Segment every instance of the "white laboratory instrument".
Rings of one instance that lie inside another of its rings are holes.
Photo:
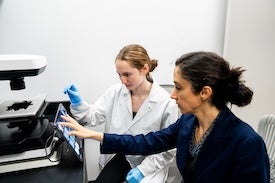
[[[40,94],[31,98],[19,100],[7,100],[0,103],[0,174],[3,173],[16,171],[35,168],[49,166],[53,166],[59,164],[60,158],[60,154],[55,145],[58,139],[53,137],[54,130],[50,122],[52,117],[55,113],[55,104],[50,104],[45,101],[46,95]],[[45,70],[47,63],[45,56],[35,55],[9,54],[11,55],[0,55],[0,80],[9,80],[11,90],[18,90],[25,89],[24,77],[36,76]]]

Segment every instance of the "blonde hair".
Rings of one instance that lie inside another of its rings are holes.
[[[116,57],[116,60],[123,60],[128,62],[135,68],[139,69],[139,70],[143,68],[145,64],[148,64],[149,68],[149,72],[146,75],[147,80],[151,82],[153,82],[153,80],[151,76],[150,77],[150,72],[151,72],[156,68],[158,64],[158,60],[154,59],[151,60],[146,50],[141,46],[137,44],[131,44],[122,48],[119,53]]]

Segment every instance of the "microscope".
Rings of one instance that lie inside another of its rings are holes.
[[[0,103],[0,174],[10,172],[41,167],[52,166],[59,164],[60,158],[60,154],[55,144],[57,140],[54,137],[54,128],[51,122],[53,120],[58,104],[53,104],[45,101],[46,95],[40,94],[32,98],[20,100],[7,100]],[[10,90],[21,90],[25,89],[25,85],[24,78],[39,75],[45,70],[47,63],[45,56],[35,55],[21,55],[12,54],[8,55],[0,55],[0,80],[6,80],[10,81]]]

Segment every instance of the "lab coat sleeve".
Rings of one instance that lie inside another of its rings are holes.
[[[146,176],[152,173],[164,168],[171,163],[172,163],[175,157],[176,151],[175,149],[164,152],[161,153],[148,156],[141,162],[142,163],[136,167],[142,172],[144,176]],[[172,123],[175,123],[179,117],[179,110],[176,105],[174,100],[171,100],[167,105],[165,112],[166,113],[163,113],[162,121],[163,121],[161,128],[164,128],[168,126]]]
[[[111,86],[101,97],[97,99],[97,101],[93,104],[89,104],[85,101],[78,106],[76,106],[70,105],[70,110],[74,118],[80,122],[80,123],[85,125],[88,126],[94,126],[99,125],[105,122],[106,122],[106,114],[108,111],[108,106],[113,103],[112,99],[114,98],[113,95],[115,95],[115,91]]]
[[[70,108],[72,114],[75,119],[77,120],[82,124],[88,126],[95,126],[103,123],[104,121],[105,123],[105,115],[103,101],[101,105],[100,103],[98,101],[103,100],[104,99],[100,98],[97,102],[98,102],[96,105],[90,105],[85,101],[79,106],[76,107],[71,105]]]
[[[167,104],[166,109],[162,116],[162,123],[160,127],[160,129],[166,128],[167,127],[173,123],[174,123],[179,119],[180,115],[181,115],[179,110],[174,100],[172,100]]]
[[[176,149],[171,149],[173,150],[166,151],[158,154],[152,155],[149,156],[145,158],[141,164],[136,167],[141,171],[144,176],[146,176],[160,169],[162,169],[171,163],[172,163],[174,158],[175,158],[176,154]]]

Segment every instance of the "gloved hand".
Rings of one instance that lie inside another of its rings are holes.
[[[68,94],[69,97],[72,105],[75,106],[77,106],[81,104],[82,103],[82,99],[79,93],[77,88],[72,84],[64,88],[64,94]]]
[[[135,168],[131,169],[128,173],[126,177],[127,182],[130,183],[139,183],[144,177],[144,176],[138,168]]]

